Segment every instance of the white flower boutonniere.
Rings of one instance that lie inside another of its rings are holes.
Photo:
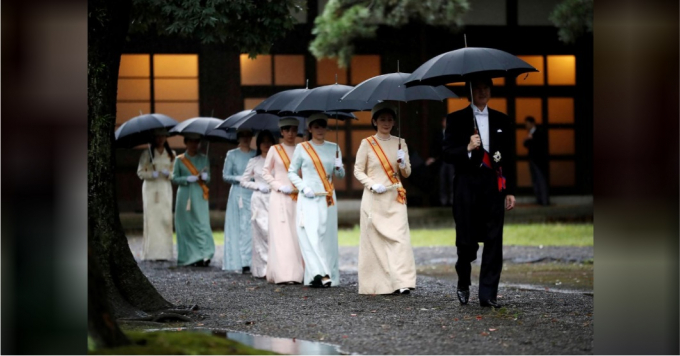
[[[501,155],[499,151],[496,151],[493,157],[495,162],[499,162],[501,159]]]

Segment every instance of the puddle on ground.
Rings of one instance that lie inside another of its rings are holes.
[[[232,331],[220,329],[194,328],[169,328],[167,329],[155,329],[146,331],[188,331],[206,333],[238,342],[257,349],[275,352],[282,354],[307,355],[337,355],[346,354],[340,351],[339,346],[328,344],[304,340],[283,338],[272,337]]]
[[[505,263],[501,275],[501,284],[533,290],[546,290],[558,292],[563,291],[567,293],[583,293],[588,294],[593,292],[593,264],[575,263],[560,263],[548,262],[546,263],[529,263],[513,264]],[[454,264],[446,265],[417,266],[417,273],[443,279],[449,281],[457,281],[457,275]],[[472,280],[478,280],[480,265],[472,264]]]

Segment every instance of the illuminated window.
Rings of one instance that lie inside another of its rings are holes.
[[[522,74],[517,77],[516,80],[517,85],[521,86],[532,85],[544,85],[544,67],[543,56],[517,56],[538,70],[538,72],[533,72],[526,74]]]
[[[516,129],[515,133],[516,135],[516,154],[519,155],[527,155],[528,151],[524,145],[523,146],[524,141],[527,136],[527,130],[525,129]]]
[[[550,164],[550,175],[549,173],[550,186],[575,186],[575,165],[574,161],[551,161]]]
[[[259,55],[254,59],[250,59],[247,54],[240,54],[241,78],[241,85],[272,85],[272,74],[271,55]]]
[[[244,100],[244,110],[251,110],[253,109],[267,98],[247,98],[245,99]]]
[[[551,55],[547,57],[548,77],[548,85],[575,85],[576,78],[575,69],[575,55]]]
[[[359,120],[351,120],[351,125],[370,125],[371,123],[371,116],[370,111],[363,111],[361,112],[354,112],[354,114],[357,118]]]
[[[274,55],[274,61],[275,85],[305,85],[305,78],[304,55]]]
[[[548,117],[551,124],[559,123],[572,124],[574,123],[574,98],[548,98]]]
[[[375,131],[371,129],[366,129],[364,130],[352,130],[351,133],[351,140],[352,140],[351,144],[351,149],[352,155],[355,155],[358,150],[361,143],[361,140],[375,134]]]
[[[317,85],[319,86],[332,84],[336,84],[336,73],[337,75],[337,84],[347,84],[347,70],[344,68],[339,68],[336,59],[323,58],[317,62]]]
[[[505,78],[504,77],[500,77],[498,78],[492,78],[493,86],[504,86],[505,82]]]
[[[549,145],[549,153],[552,155],[572,155],[575,153],[574,130],[572,129],[548,129]]]
[[[380,55],[354,55],[351,60],[351,81],[352,85],[356,85],[362,82],[367,79],[380,75],[381,71],[380,60]]]
[[[533,116],[538,124],[542,123],[542,100],[539,98],[517,98],[515,102],[515,114],[516,122],[522,124],[524,123],[524,119],[528,116]]]
[[[529,161],[517,161],[517,187],[532,187],[531,175],[530,174]]]
[[[490,98],[488,103],[487,105],[488,107],[501,112],[507,114],[507,99],[505,98]]]
[[[198,64],[198,54],[158,54],[152,56],[148,54],[126,54],[121,56],[121,63],[119,71],[119,84],[117,100],[117,126],[138,115],[153,112],[165,114],[180,122],[199,115]],[[170,147],[184,147],[181,137],[169,138]],[[153,89],[150,83],[153,78]]]
[[[470,105],[470,102],[465,98],[448,98],[447,101],[447,107],[448,113],[451,113],[465,108]]]

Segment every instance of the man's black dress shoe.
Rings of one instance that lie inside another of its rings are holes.
[[[463,305],[467,305],[469,300],[470,293],[469,290],[459,290],[461,289],[457,290],[457,296],[462,306]]]
[[[480,306],[483,307],[491,307],[499,309],[503,306],[496,301],[494,300],[490,300],[488,301],[480,301]]]
[[[250,273],[250,267],[248,266],[244,266],[246,267],[242,267],[242,274],[245,274]]]

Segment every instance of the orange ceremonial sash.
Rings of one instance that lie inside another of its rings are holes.
[[[184,164],[189,170],[190,171],[192,175],[200,175],[198,171],[188,158],[183,154],[182,154],[178,156],[177,156]],[[203,198],[208,201],[209,195],[209,190],[207,186],[203,180],[199,176],[199,180],[197,181],[202,189],[203,191]]]
[[[276,144],[278,145],[274,145],[274,147],[279,155],[284,165],[286,173],[287,173],[291,162],[283,146],[283,144]],[[298,197],[298,193],[291,193],[290,195],[293,201],[297,201]]]
[[[381,164],[381,165],[389,179],[393,185],[401,183],[400,182],[397,175],[381,147],[379,143],[375,138],[376,137],[371,136],[366,139],[376,155]],[[404,204],[406,203],[406,191],[402,186],[396,189],[398,193],[397,198],[397,202]]]
[[[324,167],[321,160],[316,152],[309,142],[304,142],[300,144],[306,151],[310,157],[319,176],[324,186],[324,188],[327,194],[326,196],[327,206],[334,206],[333,193],[334,187],[327,175]]]

